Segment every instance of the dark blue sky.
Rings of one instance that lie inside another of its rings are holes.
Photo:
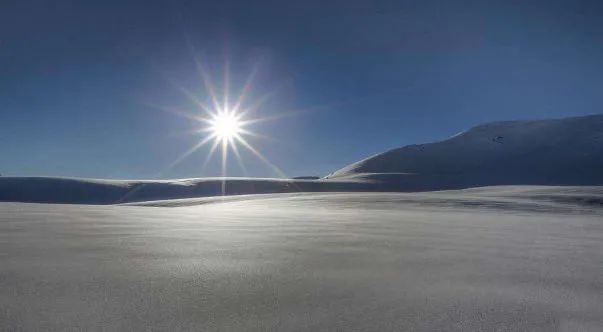
[[[288,175],[324,175],[358,159],[402,145],[442,139],[484,121],[557,117],[601,113],[603,101],[603,9],[599,1],[148,1],[6,1],[0,1],[0,173],[9,176],[41,175],[116,178],[194,177],[220,175],[218,158],[201,172],[207,149],[202,149],[172,169],[161,174],[169,164],[203,137],[188,133],[199,125],[188,119],[155,108],[161,106],[195,112],[194,106],[173,84],[181,85],[207,101],[192,55],[197,54],[216,82],[221,80],[225,59],[229,59],[233,92],[240,88],[255,64],[259,68],[249,100],[253,101],[270,92],[270,97],[257,111],[255,116],[273,116],[298,111],[292,115],[249,128],[272,139],[254,138],[249,141]],[[249,152],[242,155],[251,176],[275,175]],[[236,162],[229,165],[230,175],[243,175]]]

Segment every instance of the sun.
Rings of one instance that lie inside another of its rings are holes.
[[[227,141],[231,141],[235,138],[239,137],[242,131],[242,127],[243,123],[238,115],[231,111],[225,110],[227,111],[222,111],[215,114],[210,121],[210,125],[209,129],[213,136],[220,140]]]
[[[161,174],[172,168],[206,145],[210,147],[200,168],[202,174],[217,150],[221,150],[221,187],[223,196],[227,193],[227,173],[230,153],[234,156],[243,174],[247,175],[247,170],[240,150],[244,149],[249,152],[263,163],[276,175],[281,178],[288,178],[284,173],[258,150],[248,140],[254,138],[270,138],[253,131],[253,124],[275,120],[291,113],[283,112],[277,116],[261,117],[252,117],[273,93],[269,93],[254,100],[248,100],[256,70],[256,66],[250,73],[243,86],[238,89],[241,93],[233,99],[230,93],[230,83],[228,61],[225,65],[222,87],[212,84],[212,79],[204,69],[203,64],[194,56],[201,80],[205,88],[205,97],[203,100],[196,94],[173,81],[169,82],[181,92],[195,107],[195,113],[186,112],[174,108],[151,105],[194,121],[198,126],[192,132],[197,135],[202,135],[194,145],[171,162]]]

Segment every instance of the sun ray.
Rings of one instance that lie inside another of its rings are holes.
[[[176,131],[178,132],[173,131],[167,134],[168,137],[181,137],[195,135],[199,136],[198,135],[203,133],[207,131],[206,129],[202,129],[197,128],[189,130],[184,130]]]
[[[164,173],[172,168],[185,159],[204,145],[214,138],[214,137],[215,136],[211,135],[205,138],[181,155],[166,168],[162,173]]]
[[[247,136],[250,136],[266,140],[271,141],[276,141],[274,138],[264,135],[259,134],[245,129],[241,129],[239,134],[243,134]]]
[[[210,124],[211,120],[211,119],[207,118],[197,115],[175,108],[166,106],[162,106],[154,104],[148,103],[142,103],[146,106],[149,107],[165,112],[173,114],[189,119],[198,121],[203,123]]]
[[[255,118],[247,120],[246,120],[240,122],[244,125],[255,124],[260,123],[267,122],[284,118],[295,116],[300,114],[304,112],[301,110],[299,111],[281,112],[281,113],[270,116],[263,117],[259,118]]]
[[[268,166],[277,174],[281,177],[283,178],[287,178],[287,177],[277,166],[273,164],[258,151],[247,142],[243,137],[239,136],[235,136],[236,139],[245,147],[249,150],[257,157]]]
[[[199,99],[195,94],[179,84],[169,78],[166,78],[169,83],[175,88],[179,91],[190,101],[198,107],[204,111],[210,114],[214,113],[213,112],[211,108]]]
[[[229,61],[225,61],[224,66],[224,71],[223,76],[224,74],[223,83],[223,101],[222,110],[227,111],[228,111],[229,105],[230,82],[230,65]]]
[[[257,100],[250,106],[240,110],[238,113],[244,118],[249,116],[249,114],[250,114],[258,109],[272,97],[275,93],[275,91],[270,92],[265,94]]]
[[[226,193],[226,180],[227,166],[228,146],[228,138],[226,139],[222,139],[222,178],[221,189],[222,195],[223,197]]]
[[[252,83],[257,73],[259,65],[260,64],[256,63],[249,74],[236,102],[232,108],[233,112],[238,113],[240,108],[242,104],[245,100],[251,88]]]
[[[287,86],[286,82],[281,84],[274,89],[264,94],[258,98],[247,107],[239,112],[243,117],[249,117],[247,116],[261,107],[269,100],[280,92],[283,88]],[[237,110],[240,108],[239,106]]]
[[[200,75],[203,82],[205,88],[209,94],[213,104],[214,108],[217,110],[221,109],[221,106],[218,100],[218,98],[215,92],[211,78],[204,68],[200,60],[195,56],[195,61],[199,75]]]
[[[215,110],[220,110],[220,105],[212,83],[211,77],[209,75],[206,71],[200,59],[200,57],[193,43],[189,37],[185,35],[186,42],[188,46],[195,65],[197,71],[202,80],[205,89],[209,95]]]
[[[212,156],[220,142],[219,140],[215,139],[201,167],[201,172],[202,174],[210,161]]]
[[[239,166],[243,172],[244,176],[248,176],[248,172],[241,157],[237,146],[235,142],[233,141],[231,141],[231,147],[235,156]]]

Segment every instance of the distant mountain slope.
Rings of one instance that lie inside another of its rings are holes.
[[[467,131],[443,141],[433,143],[407,146],[389,151],[363,160],[343,168],[328,176],[329,179],[360,178],[381,180],[389,186],[420,190],[455,188],[478,186],[511,184],[570,185],[603,185],[603,115],[586,116],[552,120],[495,122],[477,126]]]

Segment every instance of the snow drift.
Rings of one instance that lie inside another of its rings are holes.
[[[354,179],[363,178],[381,181],[387,189],[399,188],[406,190],[425,190],[463,188],[479,186],[527,184],[532,185],[603,185],[603,115],[586,116],[552,120],[495,122],[481,125],[443,141],[428,144],[410,145],[382,153],[350,165],[331,174],[326,178],[335,179]]]

